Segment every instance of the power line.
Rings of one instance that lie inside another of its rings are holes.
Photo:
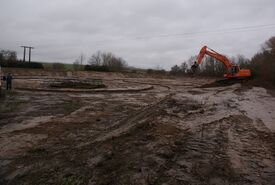
[[[207,30],[203,31],[191,32],[181,33],[156,35],[144,36],[139,36],[131,38],[124,38],[112,39],[108,39],[93,41],[96,42],[103,42],[118,41],[137,40],[145,40],[156,39],[175,38],[186,38],[190,36],[202,35],[219,34],[234,33],[238,32],[251,31],[256,31],[260,30],[269,29],[275,28],[275,24],[268,24],[264,25],[259,25],[249,26],[237,27],[225,29]]]
[[[257,31],[267,29],[271,29],[275,28],[275,24],[264,24],[266,25],[262,25],[246,26],[238,27],[223,29],[208,30],[193,32],[180,33],[170,34],[155,35],[147,36],[143,36],[128,38],[127,38],[107,39],[94,41],[92,42],[112,42],[117,41],[142,40],[158,39],[177,38],[187,38],[191,36],[207,35],[216,34],[221,34],[234,33],[248,31]],[[73,57],[62,57],[58,59],[73,59]]]
[[[136,37],[136,39],[150,39],[159,38],[176,37],[183,37],[191,35],[205,34],[214,33],[230,33],[244,31],[252,31],[266,29],[274,28],[275,26],[275,24],[268,24],[266,25],[248,26],[243,27],[239,27],[224,29],[209,30],[194,32],[179,33],[173,34],[168,34],[152,36]]]

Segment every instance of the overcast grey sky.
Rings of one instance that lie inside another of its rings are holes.
[[[159,66],[168,69],[175,64],[179,64],[192,55],[197,54],[202,46],[206,45],[229,56],[242,54],[249,58],[260,49],[262,43],[275,34],[275,0],[169,0],[1,0],[0,7],[0,49],[10,49],[18,52],[18,58],[22,58],[22,50],[19,45],[30,45],[35,47],[33,54],[33,60],[40,61],[72,63],[82,52],[87,58],[98,50],[111,52],[125,59],[129,65],[146,68]]]

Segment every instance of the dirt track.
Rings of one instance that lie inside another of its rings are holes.
[[[67,93],[16,91],[7,95],[6,100],[1,100],[0,131],[0,184],[137,184],[271,184],[275,184],[275,98],[271,96],[262,88],[244,88],[239,84],[224,87],[208,88],[198,88],[198,86],[209,83],[209,79],[199,79],[191,78],[175,79],[127,78],[121,76],[115,80],[106,76],[105,79],[111,87],[133,85],[153,85],[154,89],[142,92],[128,93]]]

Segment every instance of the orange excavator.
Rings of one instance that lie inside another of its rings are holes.
[[[206,46],[204,46],[200,51],[200,52],[196,60],[192,66],[191,68],[194,73],[202,61],[203,57],[206,55],[208,55],[214,58],[218,61],[222,63],[223,63],[224,69],[224,77],[228,79],[246,79],[251,77],[251,71],[248,69],[240,69],[238,65],[235,65],[230,62],[228,58],[211,49]]]

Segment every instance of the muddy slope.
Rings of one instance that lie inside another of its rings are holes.
[[[204,88],[198,88],[193,84],[201,85],[205,82],[193,79],[182,81],[152,80],[153,90],[140,93],[102,94],[61,94],[19,91],[15,94],[11,94],[2,102],[0,123],[0,148],[0,180],[1,184],[116,184],[264,184],[275,184],[275,129],[274,125],[275,105],[275,98],[271,96],[262,88],[244,88],[239,84],[224,87]],[[170,89],[162,87],[168,85]],[[16,106],[11,106],[17,102]]]

